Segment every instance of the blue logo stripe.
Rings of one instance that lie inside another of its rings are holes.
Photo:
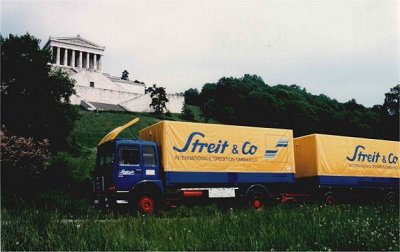
[[[264,156],[265,159],[273,159],[275,158],[278,151],[279,150],[266,150]]]
[[[281,138],[280,140],[279,138],[276,144],[275,148],[281,148],[288,147],[289,139],[285,138]],[[278,150],[278,149],[274,150],[266,150],[264,155],[264,159],[274,159],[276,157]]]

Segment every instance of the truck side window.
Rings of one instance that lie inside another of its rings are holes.
[[[123,165],[139,165],[139,148],[136,146],[130,146],[129,148],[125,147],[121,148],[120,153],[120,159],[119,163]]]
[[[146,166],[156,166],[155,151],[154,146],[143,146],[142,149],[144,164]]]
[[[97,157],[97,167],[103,167],[112,165],[114,163],[115,157],[114,146],[110,144],[104,144],[98,148]]]

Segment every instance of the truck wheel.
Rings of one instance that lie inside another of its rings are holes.
[[[154,214],[157,212],[158,204],[156,197],[154,197],[151,193],[147,192],[144,192],[137,197],[136,204],[136,208],[139,213],[149,215]]]
[[[386,202],[390,204],[395,204],[397,203],[399,199],[397,194],[395,192],[391,191],[387,193],[385,197]]]
[[[332,192],[328,192],[324,194],[323,199],[324,204],[331,206],[334,206],[336,203],[336,199],[333,193]]]
[[[247,197],[248,201],[248,206],[253,209],[258,211],[261,210],[265,209],[267,201],[267,197],[266,193],[260,190],[255,190],[250,192],[249,192]]]

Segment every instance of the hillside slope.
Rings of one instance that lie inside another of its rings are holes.
[[[95,148],[101,139],[108,133],[115,128],[124,124],[135,118],[140,118],[139,122],[121,133],[119,137],[124,138],[138,138],[139,129],[140,130],[161,120],[186,121],[181,118],[179,114],[166,115],[162,120],[152,114],[146,113],[115,112],[91,112],[84,110],[80,110],[80,119],[75,123],[74,128],[69,137],[69,141],[71,148],[83,151]],[[200,122],[204,122],[204,118],[202,116],[199,108],[195,106],[189,106],[195,115],[194,121]],[[214,120],[213,123],[217,123]]]

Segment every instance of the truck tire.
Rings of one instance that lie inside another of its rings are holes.
[[[336,199],[335,195],[331,192],[328,192],[324,194],[322,199],[324,204],[330,206],[334,206],[336,203]]]
[[[253,189],[247,193],[247,199],[248,207],[257,211],[259,211],[265,209],[267,205],[268,201],[268,196],[267,194],[264,190],[256,188],[254,189]]]
[[[151,193],[147,191],[142,193],[141,193],[135,197],[134,204],[134,208],[138,213],[146,215],[151,215],[156,213],[158,209],[159,205],[159,203],[158,198],[153,195],[155,194],[151,194]]]
[[[395,194],[397,193],[393,191],[389,191],[386,195],[385,197],[385,201],[390,204],[394,204],[398,203],[399,199],[397,194]]]

